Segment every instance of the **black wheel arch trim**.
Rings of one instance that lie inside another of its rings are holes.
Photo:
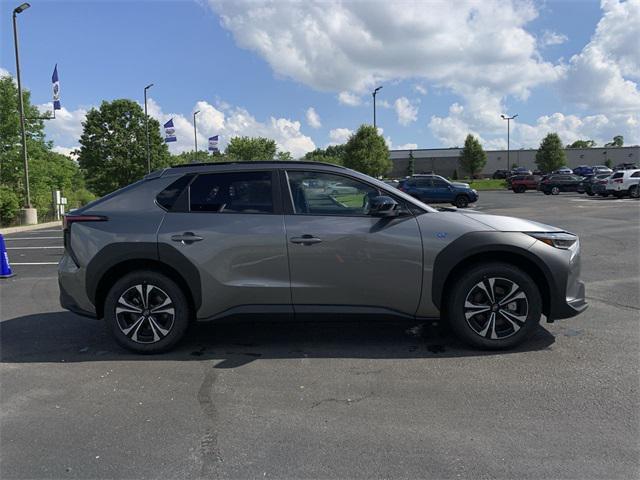
[[[119,266],[129,262],[152,262],[176,272],[188,290],[185,294],[192,300],[195,312],[200,308],[202,301],[201,284],[200,275],[197,268],[181,253],[174,246],[152,242],[121,242],[107,245],[98,252],[88,264],[86,270],[86,293],[92,304],[96,306],[96,310],[100,311],[99,301],[107,294],[99,291],[100,284],[108,273]]]
[[[452,278],[452,273],[457,273],[465,268],[471,258],[475,256],[478,261],[482,261],[483,256],[489,261],[501,261],[501,255],[508,264],[516,256],[528,264],[536,266],[537,272],[526,272],[538,280],[543,280],[546,284],[540,293],[548,299],[542,310],[549,319],[566,317],[562,314],[566,309],[566,299],[565,294],[568,275],[568,266],[560,251],[536,241],[526,234],[521,232],[473,232],[465,234],[453,241],[436,256],[433,267],[432,288],[432,301],[441,312],[444,304],[445,287]]]

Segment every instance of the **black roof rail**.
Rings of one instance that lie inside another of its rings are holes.
[[[256,164],[260,165],[269,164],[296,165],[296,164],[309,165],[315,165],[330,166],[347,169],[343,166],[325,162],[309,161],[287,160],[270,160],[268,161],[235,161],[213,162],[199,162],[175,165],[173,165],[169,168],[183,168],[205,166],[225,165],[244,164]]]

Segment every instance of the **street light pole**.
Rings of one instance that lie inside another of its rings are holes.
[[[147,90],[153,86],[153,83],[148,85],[144,89],[144,98],[145,120],[146,144],[146,151],[147,165],[148,173],[152,172],[151,171],[150,154],[150,147],[149,134],[148,125],[147,102]]]
[[[198,155],[197,132],[196,117],[196,115],[201,112],[198,110],[193,113],[194,134],[195,152],[195,160],[197,163]]]
[[[513,115],[515,116],[509,117],[504,115],[504,114],[500,114],[502,119],[507,121],[508,129],[508,138],[507,159],[507,170],[510,170],[510,121],[514,119],[519,115],[517,114]]]
[[[373,92],[372,91],[373,101],[373,124],[377,132],[376,115],[376,98],[377,92],[383,88],[384,87],[380,86],[376,88],[375,88]]]
[[[22,143],[22,148],[24,168],[25,196],[25,208],[32,209],[30,194],[29,182],[28,163],[26,137],[24,107],[21,83],[21,78],[19,56],[19,52],[17,28],[17,15],[30,7],[30,3],[24,3],[13,10],[13,26],[15,53],[16,65],[16,71],[18,91],[18,99],[20,114],[20,120]]]

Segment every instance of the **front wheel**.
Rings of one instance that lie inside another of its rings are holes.
[[[557,187],[552,187],[551,192],[552,195],[558,195],[560,193],[560,189]]]
[[[448,298],[447,307],[448,319],[453,330],[466,344],[483,349],[500,349],[511,348],[523,342],[536,328],[539,323],[542,312],[542,300],[538,287],[528,274],[516,267],[506,263],[490,263],[478,265],[460,276],[454,284]]]
[[[631,187],[630,186],[629,193],[630,197],[633,198],[640,198],[640,186],[636,185]]]
[[[104,308],[105,321],[116,340],[121,346],[138,353],[157,353],[169,350],[183,337],[189,323],[189,305],[184,294],[178,285],[166,276],[154,271],[142,270],[127,274],[114,284],[107,295]]]
[[[455,200],[454,205],[459,208],[465,208],[467,207],[469,203],[469,198],[464,195],[460,195],[455,198]]]

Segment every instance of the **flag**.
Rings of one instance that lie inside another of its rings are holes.
[[[212,152],[218,152],[218,143],[219,137],[220,136],[216,135],[208,138],[208,150]]]
[[[53,73],[52,78],[53,100],[53,105],[54,111],[61,109],[60,98],[60,88],[58,74],[57,69],[57,65],[56,63]]]
[[[175,135],[175,130],[173,122],[173,119],[168,120],[164,125],[165,133],[165,143],[172,142],[174,142],[178,139]]]

